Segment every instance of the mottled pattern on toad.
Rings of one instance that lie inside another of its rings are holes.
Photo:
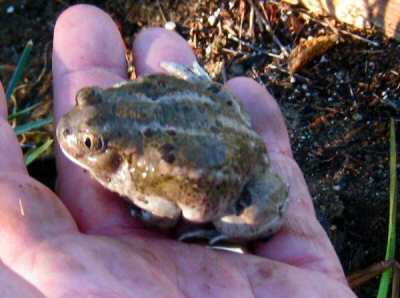
[[[198,223],[213,222],[220,235],[216,238],[234,241],[247,241],[268,236],[279,228],[282,223],[288,200],[287,187],[278,176],[271,172],[265,145],[261,137],[252,129],[249,117],[240,102],[222,85],[212,81],[196,64],[193,69],[172,63],[163,63],[164,67],[170,74],[153,74],[136,81],[124,82],[104,90],[97,87],[90,87],[80,90],[77,95],[77,105],[60,120],[57,129],[57,138],[64,153],[77,164],[88,170],[95,179],[107,188],[130,200],[140,209],[134,213],[146,222],[163,228],[175,226],[181,216],[190,221]]]

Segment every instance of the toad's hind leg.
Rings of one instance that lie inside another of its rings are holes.
[[[172,75],[187,81],[193,82],[204,81],[211,81],[211,79],[207,72],[195,61],[192,67],[189,67],[185,65],[176,63],[174,62],[165,61],[160,63],[160,66],[168,73]]]
[[[274,233],[282,224],[284,215],[287,209],[288,201],[288,192],[287,187],[278,176],[273,174],[268,167],[264,172],[254,176],[248,183],[243,191],[239,200],[236,205],[237,214],[227,215],[214,222],[217,230],[228,239],[234,241],[248,241],[267,237]]]

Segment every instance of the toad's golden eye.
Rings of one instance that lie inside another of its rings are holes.
[[[92,134],[87,134],[87,133],[81,135],[81,140],[80,140],[83,146],[87,151],[98,152],[104,151],[106,148],[106,144],[104,140],[101,136]]]

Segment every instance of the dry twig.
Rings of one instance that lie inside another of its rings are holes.
[[[266,20],[252,0],[247,0],[250,6],[254,8],[254,11],[258,20],[263,24],[266,31],[269,32],[272,37],[273,40],[278,46],[286,58],[289,54],[287,50],[280,41],[274,33],[268,21]]]

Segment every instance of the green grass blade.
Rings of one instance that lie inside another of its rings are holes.
[[[6,94],[6,99],[9,100],[14,91],[17,84],[20,80],[22,76],[24,70],[29,60],[30,55],[33,45],[33,43],[31,39],[26,45],[20,58],[17,65],[16,69],[13,74],[7,87]]]
[[[52,139],[48,139],[47,141],[40,146],[36,148],[32,151],[28,153],[25,157],[25,165],[27,166],[37,159],[41,155],[53,144],[53,140]]]
[[[18,117],[26,114],[33,110],[40,105],[40,103],[36,103],[32,105],[27,107],[28,108],[23,109],[8,116],[8,120],[12,120]]]
[[[396,227],[397,205],[397,161],[396,136],[395,123],[393,118],[390,121],[390,185],[389,192],[389,214],[388,237],[386,251],[385,260],[394,260],[395,256],[396,238]],[[377,298],[387,298],[392,277],[392,269],[388,269],[382,274],[381,278]]]
[[[51,116],[46,117],[46,118],[31,122],[15,127],[15,133],[16,135],[20,135],[24,133],[28,132],[32,130],[37,129],[46,125],[52,122],[53,121],[53,117]]]

